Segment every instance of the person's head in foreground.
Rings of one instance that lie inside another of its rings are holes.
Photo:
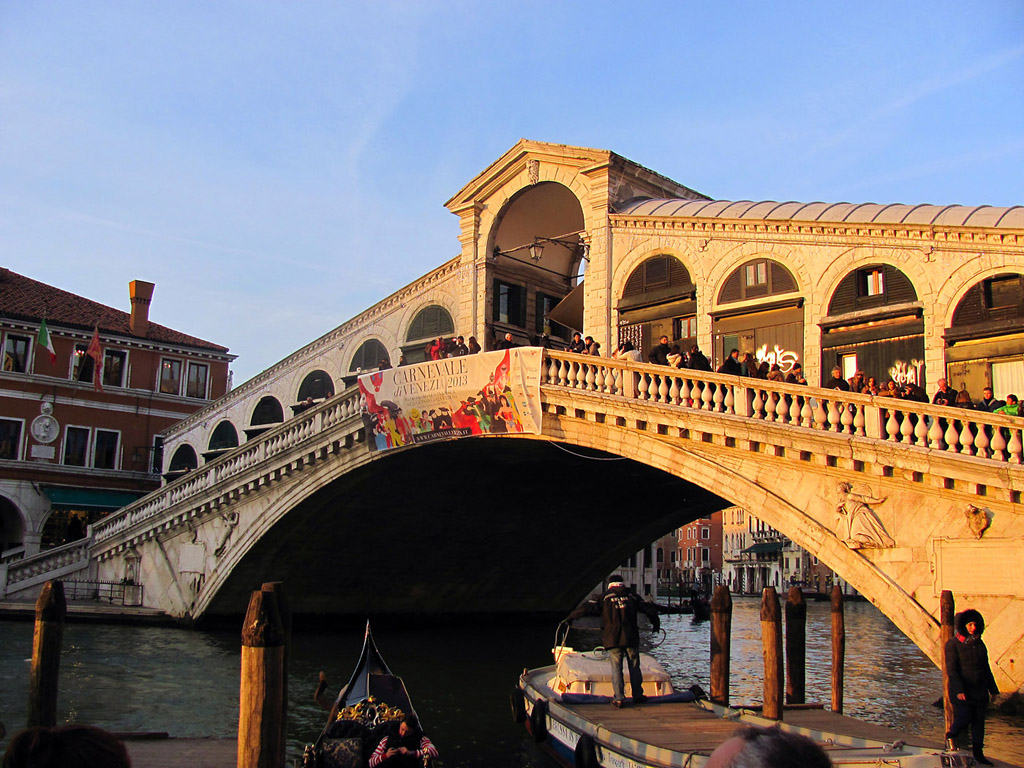
[[[706,764],[706,768],[832,768],[831,760],[820,746],[805,736],[784,731],[776,727],[768,728],[748,727],[739,731],[716,748]]]
[[[70,725],[55,728],[39,727],[30,727],[17,734],[12,738],[4,755],[2,764],[3,768],[130,768],[131,763],[124,745],[112,734],[99,728],[82,725]]]

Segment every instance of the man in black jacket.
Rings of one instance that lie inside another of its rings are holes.
[[[600,599],[589,600],[567,616],[569,621],[587,615],[602,615],[602,642],[609,655],[612,667],[613,707],[622,708],[624,701],[624,687],[622,661],[625,656],[629,670],[631,691],[634,703],[642,703],[647,698],[643,693],[643,681],[640,663],[639,645],[638,612],[643,612],[650,620],[654,631],[660,630],[660,617],[655,606],[642,600],[633,590],[625,586],[621,576],[617,574],[612,576],[607,589]]]
[[[958,748],[957,737],[970,724],[974,759],[982,765],[992,765],[983,752],[985,712],[989,702],[989,694],[995,695],[999,693],[988,660],[987,649],[981,638],[984,628],[983,616],[976,610],[968,609],[956,615],[954,623],[955,633],[944,648],[949,696],[955,716],[946,737],[948,750],[954,751]]]
[[[649,356],[649,362],[664,365],[669,365],[668,355],[671,351],[668,341],[668,337],[664,335],[659,338],[659,344],[651,349]]]

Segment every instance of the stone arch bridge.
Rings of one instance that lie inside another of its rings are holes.
[[[545,350],[541,375],[542,435],[467,438],[378,453],[368,449],[357,390],[352,387],[198,468],[91,528],[89,539],[10,565],[4,577],[8,595],[30,594],[45,579],[89,569],[99,580],[142,584],[145,604],[187,621],[242,612],[252,587],[270,579],[287,581],[297,613],[566,611],[624,557],[667,530],[727,505],[743,506],[825,562],[875,604],[934,661],[939,659],[938,603],[942,589],[987,615],[986,639],[1001,690],[1020,690],[1024,682],[1024,578],[1015,566],[1024,554],[1022,422],[1006,416]]]

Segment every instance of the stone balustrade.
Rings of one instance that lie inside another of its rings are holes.
[[[566,353],[547,350],[542,368],[545,385],[630,398],[647,403],[728,414],[768,422],[933,449],[948,454],[1022,464],[1024,418],[886,397],[865,395],[808,386]]]
[[[182,503],[209,494],[218,487],[230,487],[234,481],[317,436],[323,437],[338,425],[357,415],[360,409],[360,397],[357,389],[353,388],[336,396],[246,443],[215,461],[202,466],[116,513],[94,524],[91,529],[95,546],[101,550],[104,544],[126,532],[135,530],[149,521],[155,526],[163,524],[164,514],[179,507]]]
[[[31,556],[7,563],[3,567],[6,572],[0,586],[1,596],[7,596],[20,587],[31,585],[53,578],[88,569],[90,565],[92,540],[90,535],[76,541],[43,551]]]

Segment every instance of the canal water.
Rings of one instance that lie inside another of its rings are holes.
[[[176,737],[234,737],[237,728],[240,650],[240,631],[194,631],[149,627],[71,624],[66,627],[60,675],[59,721],[91,723],[116,731],[165,731]],[[549,768],[550,764],[510,716],[509,693],[522,668],[549,664],[555,629],[552,621],[522,621],[512,624],[483,619],[450,627],[375,625],[376,642],[394,672],[402,676],[428,732],[441,751],[446,768]],[[931,705],[941,694],[941,673],[876,609],[867,603],[847,603],[846,713],[942,740],[942,709]],[[349,626],[320,632],[299,629],[293,641],[289,687],[289,759],[299,758],[303,744],[315,738],[326,716],[312,700],[320,669],[328,675],[334,695],[348,679],[361,647],[363,626],[355,621]],[[656,637],[653,651],[682,689],[694,683],[709,688],[709,622],[693,622],[688,615],[663,616],[664,636]],[[31,621],[0,621],[0,720],[11,734],[24,724],[32,637]],[[733,703],[753,703],[762,699],[759,599],[734,598],[731,691]],[[830,616],[828,603],[809,603],[807,626],[807,700],[830,702]],[[987,749],[997,757],[1024,766],[1024,720],[993,714],[988,719]],[[575,630],[571,640],[579,646],[597,639]]]

